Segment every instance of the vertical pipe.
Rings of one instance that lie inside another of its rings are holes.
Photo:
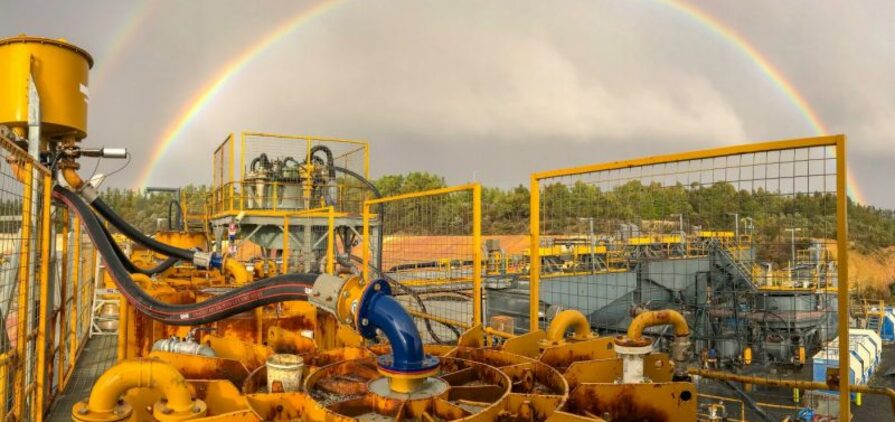
[[[58,321],[59,331],[59,340],[53,342],[57,344],[54,354],[58,356],[57,360],[58,364],[56,368],[54,374],[58,376],[58,386],[62,387],[65,375],[64,355],[58,352],[63,351],[63,346],[65,343],[65,326],[66,310],[70,308],[66,304],[68,292],[67,285],[69,278],[69,269],[68,260],[70,248],[69,236],[71,220],[67,208],[60,209],[62,217],[62,231],[60,232],[62,239],[61,252],[61,270],[60,277],[56,278],[60,281],[60,301],[58,311],[53,310],[54,320]],[[52,324],[55,328],[56,323]]]
[[[0,421],[6,421],[7,415],[8,377],[10,360],[7,353],[7,358],[0,366],[0,400],[3,400],[0,403]]]
[[[289,269],[288,267],[289,247],[289,217],[284,215],[283,220],[283,244],[281,270],[283,274],[287,274]]]
[[[334,206],[328,207],[327,240],[327,252],[326,257],[327,261],[326,268],[326,273],[333,275],[335,272],[335,266],[334,249],[335,245],[334,232]]]
[[[227,185],[229,188],[229,194],[230,198],[229,203],[229,209],[232,210],[234,209],[235,191],[235,186],[233,182],[235,171],[234,167],[235,159],[235,141],[232,134],[228,137],[229,157],[229,169],[230,169],[228,177],[229,180],[226,180]],[[221,181],[224,181],[223,177]]]
[[[47,373],[47,327],[50,308],[49,285],[50,252],[51,216],[50,210],[52,203],[52,176],[47,172],[42,179],[43,193],[41,213],[41,256],[39,280],[40,286],[40,294],[38,303],[39,317],[37,338],[36,401],[33,411],[36,422],[42,422],[44,417],[46,395],[48,386],[46,382],[48,378]]]
[[[29,265],[31,244],[32,214],[32,203],[33,187],[32,180],[34,174],[32,160],[25,160],[22,202],[21,231],[18,276],[19,280],[17,310],[17,336],[16,349],[17,365],[14,385],[20,387],[15,389],[15,414],[20,421],[26,419],[24,414],[25,408],[25,386],[30,382],[26,378],[26,358],[28,336],[29,304]]]
[[[530,185],[530,272],[529,276],[530,294],[530,310],[529,312],[530,324],[529,328],[531,332],[539,329],[539,294],[540,272],[540,255],[539,251],[540,243],[539,229],[540,223],[540,195],[539,186],[540,182],[536,176],[532,175]]]
[[[70,361],[72,368],[75,363],[78,350],[78,321],[82,306],[86,306],[86,302],[83,301],[79,290],[81,285],[80,280],[82,276],[81,257],[81,223],[79,218],[76,214],[73,219],[74,227],[74,234],[72,293],[72,307],[70,325]]]
[[[119,316],[118,333],[117,356],[118,362],[124,361],[127,357],[127,344],[128,318],[129,308],[127,300],[122,294],[119,300]]]
[[[472,192],[473,198],[472,204],[473,210],[473,234],[472,239],[473,269],[472,273],[473,281],[473,324],[482,324],[482,306],[483,302],[482,291],[482,250],[481,227],[481,185],[478,183],[474,183]]]
[[[245,210],[245,152],[246,135],[244,131],[241,135],[240,162],[241,173],[240,180],[241,185],[240,192],[241,192],[240,199],[240,211]]]
[[[840,412],[839,421],[850,421],[849,368],[850,357],[849,342],[849,306],[848,237],[848,227],[847,214],[848,204],[846,178],[847,171],[846,140],[845,135],[838,135],[836,139],[837,197],[837,233],[838,277],[837,295],[838,303],[839,357],[839,377],[840,381],[839,392]]]
[[[370,280],[370,272],[369,268],[370,258],[370,251],[371,243],[369,238],[370,236],[370,228],[369,224],[370,214],[370,206],[366,200],[363,204],[362,215],[363,229],[362,255],[362,282],[366,282]],[[381,229],[381,224],[380,226],[380,231],[379,235],[382,236]],[[382,250],[377,253],[382,253]]]
[[[369,144],[364,143],[364,177],[368,179],[369,179]]]

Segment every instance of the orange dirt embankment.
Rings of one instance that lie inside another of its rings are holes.
[[[861,253],[853,249],[849,249],[849,271],[851,284],[861,295],[868,299],[891,299],[890,285],[895,283],[895,247],[887,247],[868,254]],[[835,257],[836,251],[835,244],[830,244],[829,248]]]

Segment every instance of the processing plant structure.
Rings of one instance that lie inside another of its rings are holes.
[[[763,144],[533,174],[529,233],[515,250],[487,235],[487,206],[478,183],[384,197],[369,180],[369,145],[363,141],[249,132],[229,135],[213,153],[212,189],[199,201],[181,198],[173,205],[180,223],[147,236],[115,212],[94,183],[81,178],[81,157],[125,158],[124,149],[85,147],[90,54],[66,41],[21,35],[0,41],[0,141],[3,153],[3,290],[10,299],[2,308],[7,327],[0,369],[0,420],[154,421],[336,421],[349,420],[658,421],[737,420],[728,404],[701,391],[699,378],[824,392],[834,402],[851,391],[892,396],[893,392],[839,381],[849,368],[833,368],[822,380],[772,379],[748,374],[750,366],[804,364],[843,330],[844,252],[834,256],[827,243],[844,246],[845,230],[835,227],[842,204],[844,137],[828,137]],[[782,242],[743,214],[685,223],[683,212],[655,211],[659,187],[678,195],[723,185],[783,202],[806,192],[831,211],[830,227],[796,244],[796,227],[790,227],[791,243]],[[616,198],[626,191],[640,192],[641,202],[632,207]],[[789,186],[756,183],[766,179],[792,179]],[[767,172],[792,163],[792,175]],[[813,176],[823,179],[818,191]]]

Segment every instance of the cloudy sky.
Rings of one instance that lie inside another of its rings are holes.
[[[91,52],[96,62],[91,77],[88,145],[127,146],[136,158],[111,184],[132,187],[148,165],[148,157],[193,102],[229,64],[285,24],[314,9],[316,13],[276,40],[230,77],[188,123],[151,173],[150,185],[165,186],[211,182],[211,152],[228,133],[249,130],[364,139],[371,141],[372,176],[423,170],[445,175],[451,184],[473,180],[505,187],[527,183],[531,171],[753,141],[812,136],[817,133],[803,113],[741,48],[677,6],[650,0],[562,1],[340,1],[330,5],[293,1],[0,1],[0,26],[7,35],[21,33],[66,38]],[[689,1],[685,3],[729,27],[768,59],[804,98],[830,132],[849,135],[849,167],[869,204],[895,208],[890,186],[895,158],[895,42],[890,25],[895,19],[895,2],[741,1]],[[121,163],[104,161],[101,171],[112,171]]]

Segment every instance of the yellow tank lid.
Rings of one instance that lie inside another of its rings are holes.
[[[85,58],[90,68],[93,68],[94,61],[91,55],[85,50],[73,44],[69,43],[67,39],[63,38],[54,39],[43,37],[30,36],[24,33],[22,33],[15,36],[3,38],[0,38],[0,46],[17,43],[36,43],[49,44],[69,49],[76,52]]]

